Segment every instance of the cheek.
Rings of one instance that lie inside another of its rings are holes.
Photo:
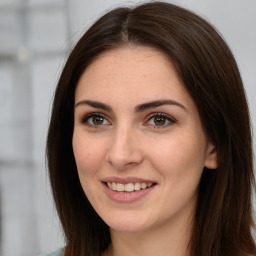
[[[171,176],[175,175],[180,176],[191,174],[192,176],[196,176],[201,175],[204,165],[204,161],[205,153],[203,140],[198,140],[193,136],[187,136],[183,134],[178,134],[172,138],[167,138],[158,142],[154,147],[151,147],[148,153],[152,162],[156,168],[166,176]]]
[[[89,136],[87,137],[83,136],[79,136],[79,134],[74,133],[73,140],[73,150],[77,167],[78,171],[80,177],[92,175],[100,169],[100,165],[104,156],[104,149],[101,141],[99,140],[92,140]]]
[[[148,152],[150,155],[151,163],[161,176],[160,184],[162,184],[162,200],[158,199],[159,205],[162,205],[162,211],[166,217],[178,213],[183,209],[188,207],[190,210],[194,209],[196,200],[197,190],[204,166],[204,148],[203,144],[193,139],[191,139],[187,136],[175,136],[175,138],[163,141],[158,143],[154,150]]]

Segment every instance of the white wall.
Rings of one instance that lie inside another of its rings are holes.
[[[143,1],[95,0],[20,0],[6,1],[0,0],[0,152],[0,189],[2,206],[2,241],[0,254],[4,256],[16,255],[21,256],[34,255],[52,250],[64,244],[54,209],[48,184],[44,161],[45,140],[52,95],[65,58],[65,53],[70,43],[74,44],[89,26],[103,13],[107,10],[125,4],[139,3]],[[222,34],[232,49],[238,63],[248,96],[249,104],[251,108],[254,127],[256,126],[256,81],[256,0],[250,0],[177,0],[165,2],[175,3],[195,11],[215,25]],[[30,10],[25,17],[27,28],[23,33],[16,20],[17,16],[13,14],[8,16],[3,8],[6,8],[6,2],[9,7],[13,5],[30,5]],[[10,59],[2,59],[8,53],[14,53]],[[53,5],[48,10],[45,5]],[[22,39],[26,33],[27,39]]]

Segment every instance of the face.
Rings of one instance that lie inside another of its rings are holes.
[[[114,230],[125,232],[139,232],[151,230],[170,225],[178,220],[184,221],[194,213],[196,202],[198,184],[204,167],[216,168],[216,157],[214,147],[207,139],[202,128],[198,111],[193,101],[177,75],[172,64],[165,55],[153,49],[145,47],[136,47],[132,48],[122,48],[106,52],[93,61],[81,76],[75,92],[75,111],[73,142],[73,149],[80,181],[84,191],[91,204],[102,219]]]

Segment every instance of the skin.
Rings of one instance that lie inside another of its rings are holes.
[[[180,256],[188,255],[188,245],[196,204],[198,184],[204,167],[212,169],[217,168],[217,158],[215,148],[205,135],[201,123],[198,111],[195,104],[179,78],[172,64],[165,55],[149,47],[134,47],[117,48],[101,55],[89,65],[80,78],[75,93],[75,112],[73,143],[73,149],[81,184],[85,193],[95,210],[110,227],[112,243],[105,255],[171,255]],[[106,193],[102,180],[112,176],[121,178],[134,177],[155,181],[156,185],[147,195],[133,202],[127,203],[113,201]],[[151,107],[142,111],[136,111],[136,106],[158,100],[173,100],[176,104],[166,104],[156,107]],[[108,105],[112,111],[88,105],[85,100],[95,101]],[[100,113],[105,116],[98,123],[95,117],[84,117],[92,113]],[[162,112],[165,116],[160,123],[153,117]]]

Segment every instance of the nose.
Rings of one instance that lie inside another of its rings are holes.
[[[117,128],[113,134],[112,140],[107,152],[106,157],[107,162],[109,162],[115,169],[120,170],[126,169],[126,168],[138,165],[139,164],[143,161],[143,155],[142,148],[140,143],[139,134],[131,128],[125,127],[121,127],[123,128]]]

